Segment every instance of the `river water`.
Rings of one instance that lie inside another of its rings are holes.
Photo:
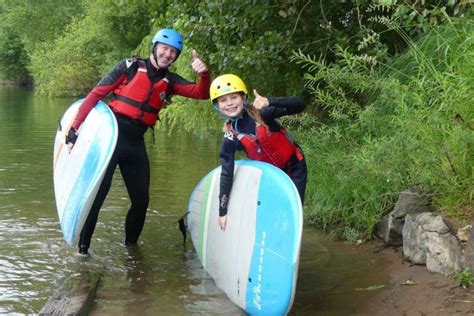
[[[90,250],[91,256],[87,261],[79,260],[75,255],[76,249],[67,247],[62,237],[55,206],[52,179],[52,150],[58,120],[73,99],[57,99],[35,96],[33,92],[16,87],[0,86],[0,294],[0,314],[33,314],[38,312],[57,288],[65,277],[82,269],[100,271],[103,277],[90,315],[243,315],[215,285],[213,281],[203,269],[189,239],[184,246],[176,221],[186,210],[190,193],[202,177],[218,164],[219,137],[209,135],[205,137],[182,131],[169,132],[163,128],[156,129],[154,145],[150,131],[146,136],[152,175],[150,204],[147,219],[138,247],[130,249],[123,246],[123,226],[129,198],[117,170],[111,191],[101,211]],[[304,228],[297,290],[291,315],[349,315],[370,301],[371,289],[389,282],[383,268],[387,265],[384,259],[367,251],[364,247],[346,244],[329,239],[324,233],[308,226]]]

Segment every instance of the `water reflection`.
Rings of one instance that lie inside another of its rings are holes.
[[[152,278],[148,275],[146,267],[144,263],[144,256],[139,246],[127,247],[127,254],[124,258],[124,265],[127,269],[126,276],[130,284],[129,289],[130,295],[127,303],[124,309],[126,315],[138,314],[141,315],[146,315],[148,309],[152,306],[153,300],[149,292],[150,282]]]
[[[349,315],[368,302],[374,293],[369,291],[358,291],[359,288],[366,288],[373,285],[383,285],[389,282],[388,276],[384,272],[384,267],[388,264],[385,259],[374,254],[365,247],[347,244],[333,239],[311,227],[304,227],[297,290],[291,315]]]

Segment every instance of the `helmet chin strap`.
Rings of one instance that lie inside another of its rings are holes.
[[[152,54],[155,61],[157,67],[159,68],[158,63],[158,61],[156,53],[156,49],[155,49],[157,44],[156,42],[153,46],[152,50]]]
[[[248,99],[247,95],[244,94],[244,99],[245,97],[244,104],[244,109],[247,110],[249,106],[250,103]]]

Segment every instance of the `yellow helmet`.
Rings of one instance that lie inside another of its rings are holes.
[[[247,88],[242,80],[238,76],[231,74],[225,74],[220,76],[213,80],[210,87],[210,97],[213,102],[219,97],[225,95],[237,92],[243,92],[246,96],[248,93]]]

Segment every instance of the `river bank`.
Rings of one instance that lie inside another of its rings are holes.
[[[29,79],[31,78],[20,81],[11,81],[13,80],[0,79],[0,86],[14,86],[26,88],[30,88],[33,87],[33,83],[31,79]]]
[[[358,306],[352,315],[463,315],[474,315],[474,288],[472,287],[465,289],[461,287],[453,280],[445,277],[445,276],[427,271],[425,266],[414,265],[404,260],[401,249],[391,248],[384,248],[383,242],[376,240],[370,242],[363,246],[373,251],[377,251],[378,255],[382,256],[392,263],[388,264],[388,274],[390,278],[389,284],[385,284],[385,286],[376,290],[369,303],[363,306]]]

